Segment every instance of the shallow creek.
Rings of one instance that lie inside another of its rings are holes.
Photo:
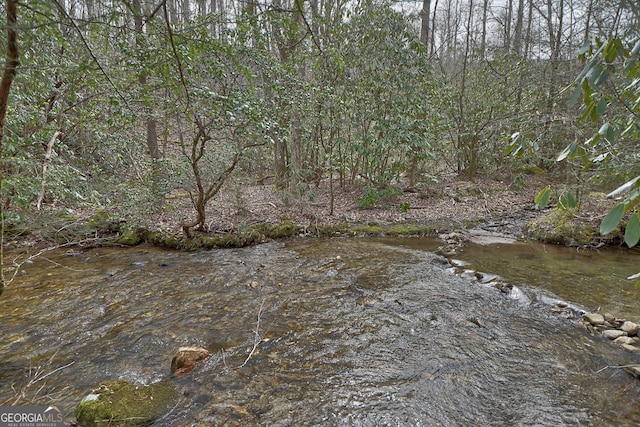
[[[523,286],[524,299],[500,292],[493,286],[451,273],[445,260],[429,252],[431,244],[415,239],[329,239],[266,244],[251,248],[184,253],[147,247],[127,249],[97,249],[69,254],[62,251],[46,254],[34,261],[0,298],[0,403],[8,400],[23,383],[30,367],[42,365],[47,372],[66,366],[41,381],[40,404],[55,404],[63,408],[69,420],[78,401],[103,379],[123,379],[145,385],[169,376],[170,359],[179,346],[200,345],[214,353],[202,366],[185,377],[173,380],[184,396],[178,405],[154,426],[320,426],[368,426],[559,425],[630,426],[640,424],[640,381],[614,366],[640,362],[640,356],[589,335],[574,319],[566,319],[551,310],[554,300],[569,298],[557,289]],[[492,265],[481,259],[482,271],[491,271]],[[579,304],[591,304],[590,300],[571,300]]]

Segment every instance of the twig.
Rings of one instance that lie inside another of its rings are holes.
[[[249,354],[245,360],[241,365],[236,368],[238,369],[244,367],[248,362],[257,348],[257,347],[262,340],[259,330],[260,326],[261,316],[263,311],[263,307],[266,300],[263,298],[258,312],[256,326],[254,333],[255,334],[253,346]]]
[[[73,361],[69,363],[68,364],[55,369],[52,371],[34,380],[33,383],[34,384],[38,382],[43,380],[59,371],[60,371],[74,364],[76,362],[74,361]]]
[[[60,267],[67,270],[76,272],[80,272],[89,271],[88,269],[76,269],[63,265],[48,258],[44,257],[42,258],[55,266],[56,267]]]
[[[38,257],[45,253],[53,250],[71,246],[75,246],[91,241],[101,240],[103,238],[89,238],[74,242],[69,242],[49,247],[42,249],[36,253],[31,255],[25,259],[21,262],[17,262],[17,257],[13,260],[13,264],[15,268],[11,278],[5,282],[5,287],[7,287],[14,281],[18,274],[21,268],[25,263]]]
[[[48,373],[42,374],[43,366],[29,367],[28,380],[18,391],[13,385],[11,387],[14,392],[14,396],[2,403],[2,405],[15,405],[25,398],[27,390],[35,384],[46,379],[52,375],[74,364],[75,360],[63,366],[59,367]],[[47,384],[42,384],[34,394],[29,398],[29,403],[33,402]],[[49,365],[56,356],[57,356],[58,352],[54,353],[48,362]]]
[[[609,368],[614,369],[622,369],[627,368],[640,367],[640,365],[636,364],[632,364],[630,365],[606,366],[597,371],[593,372],[596,374],[600,373]]]

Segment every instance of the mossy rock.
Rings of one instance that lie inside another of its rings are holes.
[[[303,231],[303,227],[295,225],[289,219],[284,219],[281,224],[265,224],[258,226],[254,226],[253,230],[263,235],[267,238],[274,239],[278,239],[291,237],[295,236],[299,234]]]
[[[104,427],[108,426],[131,427],[146,425],[160,418],[175,406],[180,396],[178,391],[167,381],[163,381],[146,386],[132,384],[121,380],[110,380],[101,383],[95,390],[81,401],[73,413],[80,425],[86,427]]]
[[[547,243],[571,246],[579,246],[586,245],[593,241],[598,235],[597,229],[592,225],[580,221],[572,212],[561,209],[553,209],[548,213],[537,218],[530,222],[526,226],[526,230],[529,236],[533,238]]]
[[[118,232],[120,227],[119,220],[104,210],[99,208],[86,222],[86,226],[90,229],[95,230],[99,232],[104,232],[109,233]]]
[[[143,237],[139,230],[125,229],[121,236],[114,243],[129,246],[135,246],[143,242]]]

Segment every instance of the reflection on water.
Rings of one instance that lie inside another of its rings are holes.
[[[0,298],[0,354],[0,403],[12,396],[30,365],[48,364],[50,369],[73,364],[47,379],[43,394],[70,414],[79,400],[102,379],[122,379],[145,384],[167,377],[172,353],[182,345],[202,345],[214,353],[202,368],[174,382],[184,396],[177,408],[155,426],[267,425],[272,426],[371,425],[637,425],[640,421],[638,382],[619,369],[601,369],[607,366],[637,362],[638,356],[588,335],[573,322],[558,317],[543,304],[522,305],[494,289],[448,273],[443,259],[423,250],[418,239],[333,239],[261,245],[253,248],[184,253],[148,248],[90,250],[71,258],[55,252],[37,260]]]

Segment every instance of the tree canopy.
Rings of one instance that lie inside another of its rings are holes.
[[[207,228],[206,206],[232,176],[261,181],[272,176],[275,190],[295,194],[302,186],[328,178],[340,185],[361,184],[363,208],[400,188],[404,179],[411,187],[427,185],[452,172],[472,181],[478,174],[498,172],[522,187],[530,174],[542,174],[583,190],[608,188],[612,197],[626,196],[604,221],[601,230],[604,234],[625,223],[625,242],[632,247],[640,238],[637,208],[640,197],[638,130],[639,50],[638,6],[633,2],[582,0],[457,0],[393,3],[386,0],[284,0],[237,2],[230,0],[130,0],[119,2],[68,0],[34,0],[24,4],[6,0],[3,48],[7,53],[0,100],[6,99],[6,118],[2,123],[2,198],[4,230],[28,222],[34,212],[67,213],[84,204],[118,210],[128,216],[130,228],[147,213],[163,208],[167,194],[185,192],[193,202],[193,216],[182,218],[184,232]],[[578,205],[581,191],[563,193],[564,200]],[[549,201],[551,186],[536,201]]]

